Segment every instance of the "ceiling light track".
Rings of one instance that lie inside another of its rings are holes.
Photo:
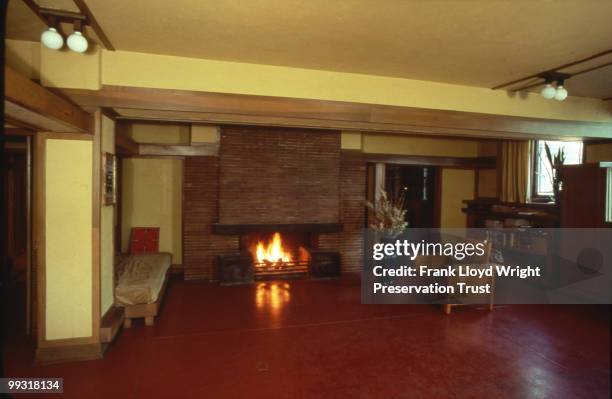
[[[498,85],[492,88],[492,90],[495,90],[514,85],[518,83],[526,81],[530,79],[537,78],[541,78],[543,74],[552,73],[558,73],[558,71],[564,69],[577,65],[599,58],[603,57],[607,55],[612,54],[612,48],[604,51],[579,60],[573,61],[569,63],[544,71],[540,72],[518,79]],[[604,65],[595,67],[578,73],[570,74],[574,76],[581,73],[589,72],[593,70],[598,69],[609,65],[611,64],[604,64]]]
[[[41,40],[44,45],[52,49],[60,49],[63,45],[63,37],[65,36],[61,28],[62,23],[72,24],[75,27],[73,32],[66,41],[69,48],[74,51],[81,53],[86,51],[89,46],[86,37],[83,35],[85,26],[90,26],[96,34],[100,41],[107,50],[114,51],[115,49],[108,38],[83,0],[72,0],[79,10],[79,12],[75,12],[63,10],[46,8],[38,6],[34,0],[22,0],[49,28],[41,35]]]

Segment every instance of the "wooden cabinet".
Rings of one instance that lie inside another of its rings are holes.
[[[561,215],[561,227],[570,228],[593,228],[606,227],[605,219],[606,203],[606,183],[607,169],[598,163],[592,163],[593,164],[567,165],[562,167],[563,179],[563,187],[561,193],[560,205]]]

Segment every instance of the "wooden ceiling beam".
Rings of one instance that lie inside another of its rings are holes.
[[[82,14],[87,18],[87,22],[92,28],[106,49],[110,51],[115,51],[115,48],[110,41],[105,32],[104,32],[89,8],[86,4],[84,0],[72,0],[76,5]]]
[[[549,138],[612,137],[612,123],[584,122],[521,117],[454,111],[333,101],[191,91],[113,86],[103,86],[101,90],[64,89],[63,93],[74,102],[84,107],[112,107],[124,119],[156,120],[209,123],[244,124],[322,128],[352,130],[447,135],[496,138]]]
[[[9,67],[5,65],[5,113],[7,117],[31,128],[42,130],[68,132],[86,132],[90,131],[91,115],[69,101],[43,87],[15,71]]]
[[[585,58],[570,62],[560,66],[543,71],[518,79],[500,84],[492,88],[492,90],[495,90],[514,85],[516,84],[530,79],[537,78],[544,74],[558,71],[596,59],[607,55],[612,53],[612,48],[598,53]],[[598,68],[593,68],[579,73],[584,73]],[[570,74],[571,76],[576,75],[574,74]]]

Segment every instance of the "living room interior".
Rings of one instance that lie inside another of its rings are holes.
[[[408,229],[533,229],[610,229],[612,217],[612,4],[595,0],[566,2],[554,7],[547,2],[430,1],[226,1],[10,0],[6,6],[4,52],[4,170],[7,261],[2,272],[5,295],[3,374],[10,378],[62,377],[64,397],[227,397],[602,398],[610,396],[610,305],[486,304],[463,306],[362,304],[361,283],[365,253],[364,231],[377,224],[376,205],[385,198],[400,199]],[[527,247],[535,260],[556,243],[551,239],[507,245],[522,253]]]

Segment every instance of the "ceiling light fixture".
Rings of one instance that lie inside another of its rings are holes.
[[[50,17],[48,26],[49,25],[48,29],[44,31],[41,35],[41,41],[43,45],[50,49],[57,50],[63,47],[64,42],[63,38],[57,31],[56,27],[55,27],[57,23],[55,17]]]
[[[86,52],[89,46],[88,41],[82,32],[86,21],[79,14],[54,11],[45,11],[45,15],[47,16],[49,23],[49,28],[41,34],[41,42],[47,47],[54,50],[58,50],[62,48],[64,43],[64,39],[58,30],[60,30],[59,23],[68,23],[72,22],[74,26],[74,32],[67,38],[66,42],[69,49],[80,54]]]
[[[88,42],[86,38],[82,34],[80,31],[75,31],[67,38],[67,44],[70,49],[75,52],[79,53],[83,53],[87,50],[88,46]]]
[[[558,101],[563,101],[568,97],[568,92],[564,85],[565,80],[572,76],[570,75],[557,72],[548,72],[539,76],[539,78],[544,79],[545,86],[541,89],[540,94],[543,98],[548,99],[554,99]],[[536,84],[527,87],[532,87],[538,85]],[[552,84],[556,81],[556,87]]]
[[[63,47],[63,42],[64,44],[63,38],[57,31],[55,27],[50,27],[42,33],[41,37],[41,41],[43,45],[50,49],[57,50]]]
[[[546,82],[546,84],[542,89],[540,93],[542,97],[546,99],[550,99],[554,98],[556,94],[556,90],[550,82]]]
[[[566,99],[568,95],[568,91],[563,87],[564,82],[565,81],[561,80],[557,82],[557,86],[556,91],[554,98],[558,101],[562,101]]]

